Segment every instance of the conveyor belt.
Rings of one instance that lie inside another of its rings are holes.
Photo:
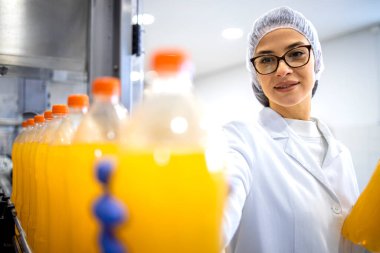
[[[9,186],[6,185],[6,181],[0,179],[0,229],[1,233],[0,240],[0,252],[9,253],[17,252],[18,253],[32,253],[27,241],[26,235],[18,218],[17,213],[15,207],[10,198],[10,193]]]

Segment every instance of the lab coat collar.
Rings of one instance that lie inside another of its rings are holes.
[[[329,165],[334,159],[338,157],[341,151],[335,140],[325,124],[318,120],[317,119],[317,124],[321,132],[325,138],[328,144],[328,149],[322,167],[314,160],[310,152],[306,150],[304,145],[301,144],[301,140],[288,125],[283,117],[269,107],[265,107],[259,114],[259,122],[266,130],[271,137],[276,140],[287,138],[287,142],[284,146],[284,151],[295,160],[312,175],[334,196],[337,201],[338,199],[322,170],[322,168]]]
[[[289,137],[290,132],[293,132],[288,125],[283,117],[279,114],[269,107],[264,107],[259,115],[259,123],[264,126],[270,135],[274,139],[285,138]],[[318,119],[314,119],[317,121],[318,130],[319,129],[326,140],[328,144],[328,149],[323,163],[323,167],[327,166],[331,163],[333,159],[337,158],[342,151],[341,147],[333,136],[327,125]]]
[[[288,126],[286,122],[281,115],[276,112],[272,109],[268,107],[264,107],[261,111],[258,118],[259,122],[268,132],[273,139],[282,138],[288,138],[289,136],[288,130]]]
[[[326,140],[328,144],[328,148],[322,167],[326,167],[330,165],[333,160],[338,157],[343,150],[342,151],[342,146],[340,145],[339,144],[329,129],[326,124],[321,121],[317,119],[316,118],[318,128]]]

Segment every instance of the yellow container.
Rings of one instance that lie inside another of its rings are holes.
[[[46,164],[46,159],[47,155],[48,145],[46,142],[46,136],[48,127],[50,123],[53,118],[52,111],[45,111],[44,116],[45,120],[45,124],[41,130],[37,141],[36,150],[34,161],[35,175],[34,173],[35,183],[35,193],[34,191],[35,199],[35,213],[36,215],[34,220],[36,228],[35,232],[33,236],[33,252],[47,252],[47,223],[48,225],[46,202],[47,197],[46,180],[46,174],[44,169]]]
[[[94,216],[92,209],[96,199],[100,196],[102,192],[101,185],[97,183],[95,175],[94,166],[97,159],[105,155],[116,155],[117,145],[112,143],[107,144],[105,143],[90,143],[88,144],[74,144],[69,147],[69,165],[67,168],[63,166],[57,170],[66,171],[67,183],[67,197],[68,199],[66,211],[68,212],[69,220],[68,224],[71,228],[69,237],[70,243],[68,252],[100,252],[98,245],[99,226]]]
[[[41,252],[51,252],[48,247],[49,245],[49,236],[51,236],[49,229],[48,231],[50,204],[48,198],[48,194],[49,190],[48,185],[50,179],[49,176],[49,169],[47,164],[50,154],[49,145],[55,137],[55,133],[63,118],[67,115],[68,109],[66,105],[61,104],[57,104],[52,106],[52,119],[42,131],[36,148],[37,150],[35,154],[35,196],[36,206],[35,219],[36,229],[34,235],[33,245],[34,247],[33,251],[38,253]]]
[[[135,110],[130,119],[122,129],[121,134],[121,149],[115,171],[110,181],[111,193],[125,205],[127,219],[121,226],[116,228],[116,235],[128,252],[147,253],[188,253],[192,252],[203,253],[219,253],[221,245],[221,228],[223,208],[226,192],[226,184],[223,174],[223,165],[212,169],[206,161],[206,154],[208,134],[203,126],[196,102],[191,93],[191,65],[184,51],[173,49],[161,51],[154,55],[152,65],[155,72],[146,91],[144,100]]]
[[[30,129],[25,137],[22,149],[21,148],[20,159],[21,168],[20,175],[20,179],[21,193],[20,191],[21,196],[19,204],[20,204],[20,213],[19,211],[21,223],[28,238],[30,236],[28,223],[29,223],[30,201],[31,187],[30,182],[31,184],[31,164],[30,155],[32,151],[32,141],[34,137],[36,129],[35,128],[34,119],[27,119],[28,123],[30,127]]]
[[[380,252],[380,160],[376,169],[369,182],[357,201],[350,213],[343,224],[342,233],[345,237],[355,243],[363,246],[373,252]]]
[[[18,197],[19,199],[19,186],[20,188],[19,182],[18,182],[21,176],[20,172],[19,171],[21,170],[20,166],[20,154],[22,143],[24,142],[25,136],[27,133],[27,126],[28,126],[26,121],[25,120],[22,124],[22,130],[18,136],[16,138],[12,146],[12,153],[13,169],[12,174],[13,172],[12,181],[12,192],[11,199],[12,201],[15,205],[16,211],[19,212]]]
[[[221,170],[214,173],[209,172],[206,163],[204,152],[200,150],[189,151],[185,153],[168,153],[161,157],[151,152],[137,152],[130,150],[125,150],[121,155],[118,167],[112,179],[112,194],[126,205],[127,219],[116,231],[120,239],[129,252],[147,253],[151,252],[160,253],[194,253],[215,253],[219,252],[221,243],[221,226],[223,206],[226,190],[226,184]]]
[[[69,169],[67,172],[67,184],[70,221],[71,226],[69,250],[66,252],[87,253],[100,252],[99,245],[99,226],[92,209],[96,199],[101,195],[101,186],[97,183],[94,167],[95,161],[105,155],[115,155],[118,145],[120,124],[127,116],[127,111],[120,102],[120,82],[117,78],[109,77],[100,77],[95,79],[92,85],[93,102],[88,111],[81,121],[75,133],[70,148]]]

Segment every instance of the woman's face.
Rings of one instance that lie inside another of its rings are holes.
[[[311,49],[310,51],[310,59],[308,63],[302,67],[294,68],[289,67],[283,60],[280,61],[277,70],[270,74],[264,75],[257,73],[257,76],[264,93],[269,100],[270,107],[274,108],[279,107],[287,108],[294,106],[310,106],[312,91],[315,82],[314,63],[314,56]],[[254,57],[265,54],[269,54],[278,56],[282,56],[291,49],[301,45],[310,45],[307,39],[301,34],[295,30],[288,28],[275,30],[265,35],[259,43],[256,49]]]

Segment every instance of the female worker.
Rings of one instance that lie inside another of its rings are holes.
[[[343,221],[358,197],[358,187],[350,154],[346,147],[337,141],[323,122],[311,116],[311,100],[316,90],[323,65],[321,48],[315,28],[303,15],[287,7],[281,7],[267,13],[255,21],[249,40],[247,60],[252,79],[252,87],[257,98],[264,107],[260,113],[257,122],[248,123],[240,122],[233,122],[226,125],[224,130],[227,137],[229,163],[227,171],[230,180],[231,190],[228,200],[224,220],[224,233],[225,245],[230,245],[230,251],[236,253],[318,253],[363,252],[364,250],[344,239],[340,233]]]

